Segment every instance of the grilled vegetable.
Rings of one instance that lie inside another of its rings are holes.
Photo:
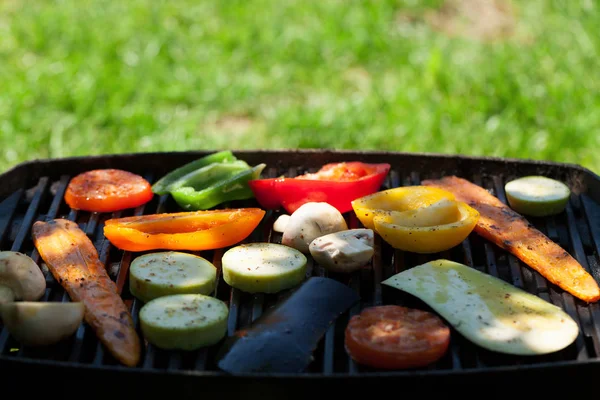
[[[336,208],[329,204],[324,202],[308,202],[299,207],[291,216],[284,230],[281,242],[282,244],[296,249],[304,253],[309,253],[309,246],[312,241],[317,238],[324,235],[348,229],[347,223],[342,215]]]
[[[65,219],[56,219],[48,222],[38,221],[33,224],[32,233],[34,245],[56,280],[63,286],[73,302],[81,302],[85,307],[85,320],[94,330],[100,340],[117,360],[128,366],[135,366],[140,360],[140,342],[134,326],[131,314],[118,293],[116,286],[107,273],[92,242],[76,223]]]
[[[214,163],[205,166],[197,170],[195,170],[187,174],[170,184],[168,188],[170,193],[182,187],[201,188],[207,188],[216,183],[229,177],[234,175],[239,172],[248,170],[252,167],[244,161],[237,159],[233,161]]]
[[[345,347],[348,353],[357,363],[380,369],[399,369],[423,367],[433,363],[440,359],[446,352],[450,342],[450,329],[439,317],[430,312],[393,305],[385,305],[368,308],[351,318],[345,330]]]
[[[139,206],[146,203],[152,199],[153,195],[149,182],[141,176],[130,172],[117,169],[98,169],[82,173],[74,177],[68,184],[64,197],[66,203],[73,209],[95,212],[111,212]]]
[[[541,176],[527,176],[508,182],[505,186],[506,197],[510,206],[516,211],[522,214],[532,216],[541,217],[558,214],[564,211],[570,196],[570,190],[568,186],[561,182],[553,179]]]
[[[159,214],[128,217],[106,220],[104,230],[104,234],[109,241],[119,249],[131,251],[143,251],[160,249],[173,250],[208,250],[231,246],[243,240],[252,233],[265,215],[265,211],[257,208],[242,208],[238,209],[229,209]]]
[[[294,213],[299,207],[308,202],[325,202],[330,204],[342,213],[352,210],[351,201],[379,190],[390,169],[390,163],[371,164],[354,161],[350,162],[331,163],[323,165],[319,171],[290,178],[285,177],[253,180],[249,182],[250,187],[261,206],[266,209],[277,209],[282,206],[289,214]]]
[[[175,294],[202,294],[207,295],[214,291],[217,271],[215,266],[204,258],[191,254],[171,251],[145,254],[134,259],[130,266],[130,293],[146,303],[155,298]]]
[[[213,164],[222,164],[232,162],[237,160],[237,159],[230,150],[226,150],[213,153],[186,164],[170,172],[162,177],[152,185],[152,191],[157,194],[162,195],[169,194],[169,191],[174,183],[178,181],[185,176]]]
[[[309,250],[314,260],[326,269],[333,272],[348,273],[352,272],[360,268],[369,262],[374,254],[374,234],[372,230],[368,229],[352,229],[328,234],[317,238],[310,243]]]
[[[464,203],[456,201],[453,194],[447,191],[423,186],[412,186],[395,188],[373,194],[356,200],[352,203],[357,216],[365,226],[370,227],[394,248],[417,253],[434,253],[447,250],[461,243],[472,231],[479,217],[478,212]]]
[[[436,180],[423,181],[423,185],[434,186],[452,192],[458,200],[465,202],[482,214],[473,230],[499,247],[512,253],[551,282],[584,301],[589,302],[597,302],[600,298],[600,288],[592,276],[566,251],[534,227],[522,216],[514,211],[484,189],[464,179],[455,176],[451,176]]]
[[[248,185],[248,181],[254,179],[258,179],[266,164],[262,163],[252,167],[234,169],[210,178],[206,182],[196,183],[192,180],[189,182],[185,181],[186,177],[182,178],[184,182],[174,182],[175,188],[170,189],[170,194],[180,207],[186,210],[206,210],[228,201],[249,199],[254,196]],[[224,166],[217,165],[215,168],[224,169],[222,168],[230,169],[231,163]],[[194,180],[199,180],[195,176]]]
[[[23,345],[28,346],[45,346],[54,344],[72,335],[80,325],[83,320],[85,308],[83,303],[77,302],[73,303],[39,302],[22,301],[7,303],[0,305],[0,315],[5,326],[13,337]]]
[[[330,278],[312,277],[290,291],[274,306],[268,309],[248,327],[237,331],[226,339],[219,349],[216,358],[217,364],[220,369],[233,374],[242,374],[256,372],[266,373],[289,372],[303,372],[311,361],[314,350],[332,322],[359,300],[358,293],[345,285]]]
[[[145,304],[140,311],[140,324],[143,335],[151,344],[163,349],[177,349],[189,351],[212,345],[220,341],[226,335],[228,311],[227,305],[220,300],[209,296],[198,294],[179,294],[156,298]]]
[[[579,330],[577,323],[560,308],[499,279],[458,263],[441,259],[410,268],[387,279],[382,284],[407,292],[419,298],[431,307],[467,339],[480,346],[496,352],[520,355],[539,355],[558,351],[570,345],[577,337]]]
[[[288,223],[290,218],[291,218],[290,215],[285,214],[281,214],[276,220],[273,225],[273,231],[277,232],[282,233],[285,231],[285,227],[286,227]]]
[[[186,210],[206,210],[228,201],[251,199],[254,195],[248,184],[248,181],[258,179],[266,164],[262,163],[252,167],[243,160],[239,160],[229,150],[211,154],[189,163],[167,174],[151,187],[155,194],[170,194],[180,207]]]
[[[222,258],[223,279],[230,286],[249,293],[275,293],[297,285],[306,277],[307,258],[301,252],[286,246],[274,243],[251,243],[237,246],[226,251]]]
[[[414,224],[414,218],[408,226],[404,224],[408,218],[403,216],[404,212],[391,212],[386,215],[375,216],[373,220],[376,232],[388,243],[395,248],[410,252],[426,254],[439,252],[450,249],[458,245],[467,238],[474,228],[479,217],[479,212],[462,202],[454,202],[459,216],[455,221],[427,226],[410,226]],[[435,205],[416,210],[425,213],[429,213],[428,209]]]
[[[374,217],[389,215],[390,211],[407,211],[429,206],[444,199],[455,200],[454,195],[450,192],[434,188],[422,186],[413,186],[409,187],[400,187],[381,191],[353,200],[352,205],[357,217],[366,228],[375,229],[373,221]]]
[[[45,292],[46,286],[46,282],[43,274],[37,264],[29,257],[19,252],[9,251],[0,251],[0,304],[17,300],[33,301],[41,298]]]

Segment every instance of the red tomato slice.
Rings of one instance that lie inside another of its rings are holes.
[[[450,340],[450,329],[439,317],[429,312],[393,305],[370,307],[351,318],[345,330],[345,346],[348,353],[357,363],[379,369],[401,369],[422,367],[430,364],[438,360],[446,353]]]
[[[85,172],[76,176],[70,181],[65,193],[65,202],[73,209],[95,212],[111,212],[139,206],[151,200],[153,196],[150,183],[141,176],[123,170],[115,169],[98,169]]]

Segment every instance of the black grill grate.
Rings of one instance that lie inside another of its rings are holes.
[[[376,253],[370,266],[351,275],[328,275],[349,285],[361,295],[361,302],[340,318],[330,328],[316,350],[314,361],[305,374],[311,376],[348,376],[377,375],[382,373],[357,365],[346,355],[343,345],[343,332],[349,317],[372,305],[399,304],[427,309],[419,300],[395,290],[381,286],[381,281],[400,271],[437,258],[452,259],[505,280],[561,307],[579,323],[581,331],[573,345],[557,353],[536,357],[524,357],[496,354],[475,346],[453,331],[450,350],[439,362],[417,372],[421,374],[458,373],[508,367],[560,366],[575,363],[590,363],[598,359],[600,352],[600,304],[587,305],[551,284],[516,258],[473,233],[461,245],[440,254],[420,255],[394,250],[377,236]],[[582,168],[559,164],[456,157],[442,157],[396,153],[320,153],[320,158],[313,158],[314,153],[292,152],[239,152],[238,156],[252,162],[260,160],[268,163],[264,176],[292,175],[315,170],[325,162],[358,159],[369,162],[391,162],[393,166],[383,188],[420,184],[422,179],[437,178],[450,173],[460,175],[484,187],[506,202],[503,186],[506,181],[526,173],[543,173],[569,182],[574,190],[565,213],[549,218],[531,218],[531,222],[569,252],[600,282],[600,208],[598,198],[594,196],[600,186],[597,176]],[[126,169],[138,160],[143,177],[152,182],[166,172],[148,165],[160,165],[168,170],[188,161],[183,157],[172,156],[163,163],[151,162],[152,157],[168,157],[160,154],[87,158],[95,161],[85,164],[72,159],[25,164],[0,176],[0,183],[13,183],[5,191],[0,208],[0,242],[2,250],[19,251],[31,256],[41,267],[46,277],[47,289],[41,301],[68,302],[69,297],[48,271],[32,243],[31,226],[37,220],[48,220],[59,217],[76,221],[92,240],[123,298],[132,311],[136,325],[139,329],[138,313],[142,304],[128,292],[128,266],[137,254],[118,250],[102,235],[102,228],[107,218],[175,211],[180,210],[168,196],[157,196],[144,206],[111,214],[96,214],[70,210],[62,199],[71,176],[80,170],[110,166]],[[0,324],[0,362],[35,360],[49,366],[64,364],[118,369],[119,365],[96,339],[92,330],[84,323],[70,339],[48,348],[25,348],[20,346]],[[219,271],[215,296],[229,304],[228,334],[260,317],[262,311],[277,301],[278,295],[248,294],[229,288],[220,275],[220,261],[224,249],[194,253],[211,260]],[[213,362],[215,347],[192,352],[165,351],[146,345],[139,366],[133,368],[140,371],[164,371],[220,375]],[[246,241],[265,241],[280,242],[282,236],[270,229],[279,212],[269,211],[260,225]],[[311,262],[308,270],[311,275],[328,276],[327,270]],[[253,201],[225,203],[222,207],[257,206]],[[350,228],[360,227],[360,223],[352,212],[346,215]],[[416,371],[392,371],[385,374],[401,376]],[[184,153],[191,160],[206,153]]]

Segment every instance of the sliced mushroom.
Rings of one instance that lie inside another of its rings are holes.
[[[285,231],[285,227],[286,227],[288,223],[290,218],[291,218],[290,215],[285,214],[281,214],[276,220],[273,225],[273,231],[277,232],[282,233]]]
[[[12,336],[24,346],[43,346],[56,343],[73,334],[82,322],[85,308],[82,302],[65,303],[51,302],[11,302],[0,305],[0,312],[4,325]]]
[[[283,233],[282,240],[282,244],[292,247],[304,253],[309,253],[309,244],[318,237],[328,234],[348,229],[347,224],[342,214],[336,208],[325,202],[310,202],[304,204],[292,213]]]
[[[16,300],[33,301],[40,299],[44,294],[46,287],[46,282],[43,274],[37,264],[28,256],[19,252],[9,251],[0,251],[0,304]]]
[[[319,237],[312,241],[309,246],[309,250],[314,260],[329,271],[347,273],[352,272],[360,268],[369,262],[373,256],[374,252],[374,232],[370,229],[353,229],[333,233]]]

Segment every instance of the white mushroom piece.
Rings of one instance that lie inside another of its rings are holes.
[[[292,213],[285,227],[282,238],[282,244],[296,249],[304,253],[309,253],[309,244],[318,237],[328,234],[348,229],[347,224],[342,214],[336,208],[325,202],[308,202],[301,206]]]
[[[369,262],[374,254],[374,232],[370,229],[352,229],[328,234],[317,238],[310,243],[309,250],[314,260],[326,269],[333,272],[350,273],[360,268]]]
[[[285,214],[281,214],[276,220],[273,225],[273,231],[277,232],[282,233],[285,231],[285,227],[286,227],[288,223],[290,218],[291,218],[290,215]]]
[[[0,251],[0,304],[16,300],[33,301],[40,299],[45,292],[46,286],[46,282],[43,274],[37,264],[31,258],[24,254],[12,251]]]
[[[28,346],[44,346],[56,343],[72,335],[80,325],[84,316],[85,305],[80,302],[67,303],[49,302],[30,302],[26,301],[5,303],[0,305],[0,315],[4,324],[11,336],[23,345]]]

